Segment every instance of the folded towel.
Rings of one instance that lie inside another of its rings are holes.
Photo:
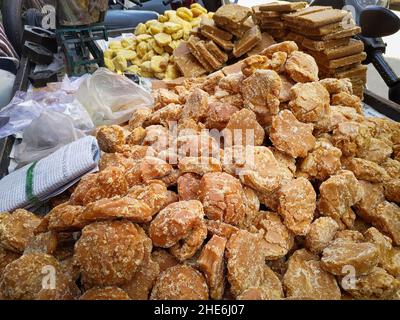
[[[36,163],[32,163],[12,173],[0,180],[0,211],[11,211],[20,208],[24,208],[28,209],[36,206],[40,203],[60,194],[76,183],[86,174],[98,170],[98,164],[100,157],[100,150],[96,139],[91,136],[87,136],[61,148],[47,157],[42,159]]]

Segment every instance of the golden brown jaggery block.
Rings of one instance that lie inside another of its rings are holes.
[[[252,49],[246,54],[249,56],[261,54],[262,51],[267,48],[276,43],[275,42],[275,41],[271,35],[265,32],[262,32],[261,35],[261,41]]]
[[[317,257],[303,249],[294,252],[292,256],[289,258],[288,267],[283,279],[283,283],[286,290],[286,296],[289,298],[301,298],[324,300],[335,300],[340,299],[341,295],[339,287],[334,276],[323,269],[322,264]]]
[[[314,217],[314,212],[316,208],[316,194],[312,185],[307,179],[300,177],[282,186],[279,192],[279,203],[278,212],[284,219],[285,225],[296,235],[305,235],[309,232],[310,225]]]
[[[233,36],[232,34],[215,26],[214,20],[207,17],[208,16],[203,16],[200,23],[200,30],[206,31],[206,33],[207,33],[221,39],[222,40],[228,41],[232,40]]]
[[[243,198],[244,196],[242,187],[239,180],[226,173],[210,173],[204,175],[200,183],[199,190],[199,198],[203,205],[205,213],[210,220],[217,220],[237,226],[242,224],[245,213],[245,208]]]
[[[235,43],[233,50],[233,55],[236,57],[240,57],[255,47],[260,40],[261,42],[261,32],[258,26],[254,26],[246,32],[243,36],[239,41]]]
[[[333,131],[332,140],[333,145],[341,150],[344,156],[356,156],[360,151],[364,149],[368,149],[372,138],[371,133],[368,128],[365,124],[352,121],[348,121],[346,122],[338,123]]]
[[[318,66],[314,58],[307,54],[300,51],[294,51],[289,57],[286,63],[285,67],[286,71],[294,81],[299,82],[310,82],[319,80],[318,75]]]
[[[211,236],[215,235],[228,239],[235,233],[239,230],[238,228],[232,225],[219,221],[209,220],[205,220],[205,221],[207,228],[208,234]]]
[[[335,275],[346,275],[348,271],[346,271],[346,266],[350,266],[354,268],[356,275],[362,275],[370,273],[379,261],[379,249],[377,245],[367,242],[356,242],[344,239],[337,239],[324,249],[321,260],[322,268],[327,271]]]
[[[264,231],[265,249],[266,260],[275,260],[285,256],[292,248],[294,244],[294,235],[285,225],[278,214],[271,212],[261,212],[261,214],[256,217],[253,223],[256,228]]]
[[[25,249],[24,254],[37,252],[35,253],[38,253],[53,254],[56,250],[58,243],[57,233],[50,231],[49,232],[41,233],[34,236],[30,238]]]
[[[14,252],[6,250],[2,247],[0,245],[0,279],[1,279],[5,268],[6,268],[7,265],[16,260],[20,257],[20,254],[18,254]]]
[[[362,199],[363,194],[363,190],[359,182],[351,171],[339,171],[336,175],[332,176],[320,185],[320,197],[318,205],[318,209],[321,214],[333,218],[339,225],[342,230],[345,226],[352,227],[355,219],[355,215],[351,207],[352,206]]]
[[[183,261],[193,256],[202,244],[207,235],[207,229],[204,222],[204,212],[201,202],[194,200],[182,201],[171,204],[162,210],[160,212],[150,225],[149,233],[155,247],[171,248],[171,253],[181,261]]]
[[[276,1],[258,6],[261,12],[265,11],[282,12],[294,11],[303,9],[307,6],[307,2],[294,2],[280,1]]]
[[[299,170],[301,174],[308,178],[312,178],[323,181],[329,178],[330,176],[335,174],[341,167],[341,160],[342,152],[337,148],[333,146],[329,140],[322,138],[316,140],[316,144],[313,150],[309,152],[305,159],[301,162]]]
[[[228,56],[226,53],[219,49],[217,45],[212,41],[207,41],[205,44],[205,46],[209,53],[222,64],[226,63],[228,60]]]
[[[104,288],[94,288],[90,289],[83,294],[79,299],[80,300],[100,300],[104,301],[109,300],[130,300],[129,296],[128,295],[125,291],[120,288],[116,287],[106,287]]]
[[[315,138],[312,134],[313,130],[313,125],[299,122],[293,114],[288,110],[282,110],[278,115],[273,117],[272,124],[270,131],[270,138],[275,148],[295,158],[300,157],[305,157],[309,151],[313,149],[315,145]]]
[[[400,207],[394,203],[389,202],[385,201],[379,204],[378,204],[375,210],[374,214],[372,218],[372,224],[380,231],[385,233],[390,236],[396,246],[400,245]]]
[[[188,78],[194,77],[198,77],[203,75],[207,72],[204,68],[190,52],[175,58],[174,60],[175,64],[184,76]]]
[[[357,215],[366,221],[371,222],[373,217],[375,213],[375,209],[377,205],[385,201],[384,190],[382,184],[378,183],[378,184],[371,183],[366,181],[360,180],[359,183],[363,190],[363,194],[360,201],[355,204],[355,208]]]
[[[345,290],[351,294],[354,298],[359,299],[393,299],[400,287],[400,282],[395,278],[389,274],[383,269],[379,267],[375,267],[370,274],[358,276],[355,280],[354,286],[346,286]]]
[[[224,137],[235,144],[252,145],[257,146],[262,145],[265,136],[265,132],[264,130],[257,121],[256,115],[253,111],[246,109],[242,109],[231,116],[229,121],[224,132]]]
[[[8,264],[4,271],[0,286],[0,291],[4,299],[15,300],[34,300],[38,298],[39,294],[43,289],[44,280],[44,276],[53,270],[58,274],[57,280],[59,280],[56,284],[58,288],[64,287],[64,285],[68,283],[62,275],[59,262],[52,256],[44,253],[29,253],[31,254],[26,254]],[[65,299],[69,299],[66,296]],[[71,295],[69,298],[72,299]]]
[[[263,251],[263,245],[262,234],[254,234],[244,230],[241,230],[231,236],[226,245],[227,273],[227,277],[230,284],[232,293],[237,296],[247,289],[254,287],[258,287],[262,284],[265,261],[265,255]],[[252,259],[247,258],[252,256]]]
[[[333,48],[327,49],[322,50],[324,51],[315,52],[311,52],[311,53],[316,59],[321,60],[332,60],[341,58],[349,56],[360,53],[360,52],[364,51],[364,45],[362,41],[352,39],[347,45],[338,46]]]
[[[187,43],[187,47],[189,48],[190,52],[197,60],[208,73],[210,73],[214,70],[212,66],[210,64],[200,53],[197,48],[197,43],[202,40],[201,39],[197,37],[193,36],[191,36],[186,43]]]
[[[333,240],[336,233],[339,229],[339,225],[332,218],[328,217],[320,217],[314,221],[310,226],[310,229],[306,236],[305,241],[305,247],[312,253],[316,254],[320,254],[329,244]]]
[[[398,205],[400,202],[400,179],[390,179],[392,180],[385,181],[383,185],[384,187],[384,192],[385,196],[388,201],[396,202]]]
[[[207,300],[209,296],[207,284],[205,279],[201,273],[189,266],[183,265],[179,265],[167,269],[157,280],[152,290],[150,300]]]
[[[209,94],[199,88],[195,88],[191,92],[187,98],[184,108],[182,118],[191,118],[197,121],[207,118],[208,112]]]
[[[124,129],[120,126],[115,125],[111,126],[104,126],[97,129],[96,136],[100,147],[102,151],[109,153],[118,152],[125,143],[126,135]]]
[[[219,46],[226,51],[232,51],[234,47],[234,44],[230,41],[223,39],[211,33],[207,30],[202,28],[200,31],[201,35],[210,40],[214,42]]]
[[[298,16],[296,20],[296,24],[306,27],[317,27],[326,25],[341,21],[348,15],[348,11],[329,8],[326,10],[320,11]]]
[[[33,238],[35,229],[39,226],[42,220],[41,218],[30,212],[23,209],[16,209],[12,214],[6,213],[2,213],[0,214],[2,217],[0,221],[0,244],[4,249],[18,253],[23,253],[31,237]]]
[[[353,55],[335,59],[331,60],[315,57],[315,59],[320,67],[323,69],[335,69],[360,62],[364,61],[367,58],[366,53],[362,52],[362,53],[355,54]]]
[[[251,12],[249,8],[235,4],[229,4],[221,7],[217,10],[213,16],[213,18],[217,26],[238,25],[242,23],[250,16]]]
[[[97,222],[88,226],[83,229],[81,238],[76,242],[74,258],[82,273],[84,285],[88,288],[96,286],[108,286],[121,285],[132,279],[135,273],[143,262],[146,252],[152,250],[148,246],[150,240],[145,234],[144,230],[129,221],[120,220],[122,221],[111,221]]]
[[[324,41],[313,40],[306,37],[303,37],[301,43],[302,47],[303,47],[308,50],[321,52],[321,51],[326,53],[332,51],[330,50],[335,51],[335,48],[349,45],[350,41],[350,38],[345,38],[328,40]]]
[[[238,108],[227,103],[218,102],[214,102],[209,104],[209,110],[207,119],[205,124],[207,128],[211,130],[216,129],[222,131],[227,125],[232,115],[239,111]]]
[[[196,44],[196,49],[199,55],[201,55],[208,63],[214,69],[212,70],[216,70],[222,67],[223,62],[221,61],[216,57],[207,49],[205,41],[198,41]]]
[[[222,299],[225,287],[225,267],[224,256],[227,239],[216,235],[214,235],[207,243],[203,248],[197,261],[200,269],[204,274],[210,291],[210,297],[215,300],[219,300]]]
[[[256,72],[242,82],[242,94],[245,106],[256,113],[263,114],[267,113],[275,115],[279,110],[279,97],[282,86],[282,82],[279,76],[275,71],[269,70],[256,70]]]
[[[156,262],[159,266],[159,270],[160,274],[167,270],[168,269],[179,264],[179,261],[172,255],[166,250],[157,248],[153,251],[151,255],[151,259]]]
[[[221,172],[222,170],[221,164],[220,160],[212,157],[183,157],[179,162],[178,166],[179,170],[183,173],[192,173],[200,175],[203,175],[207,173],[217,172]]]
[[[71,196],[70,203],[74,205],[85,205],[103,198],[109,198],[114,196],[127,194],[126,193],[128,189],[128,184],[126,179],[124,170],[116,167],[110,167],[98,173],[90,174],[83,177],[75,189]]]
[[[384,168],[380,166],[376,163],[371,161],[359,158],[348,158],[343,160],[343,166],[348,170],[352,171],[358,179],[365,180],[374,183],[380,183],[385,181],[389,179],[389,176]]]

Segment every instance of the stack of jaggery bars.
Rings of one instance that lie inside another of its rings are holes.
[[[319,67],[321,78],[333,77],[340,78],[350,78],[353,85],[354,94],[362,98],[366,81],[366,75],[367,67],[360,63],[366,58],[363,42],[352,37],[361,32],[360,28],[356,26],[349,11],[334,9],[330,7],[318,6],[305,8],[292,13],[283,15],[282,18],[290,29],[290,33],[286,36],[286,40],[291,40],[296,41],[300,48],[314,57]]]
[[[239,5],[232,4],[223,6],[217,10],[212,19],[203,17],[199,27],[194,31],[187,42],[181,45],[175,56],[175,63],[185,77],[194,76],[189,66],[194,64],[194,69],[198,75],[199,72],[209,73],[221,69],[229,59],[233,59],[241,57],[251,52],[253,54],[258,53],[273,43],[273,39],[268,35],[262,35],[259,27],[254,24],[251,14],[251,9]]]
[[[259,26],[261,30],[270,34],[278,41],[282,41],[289,32],[289,30],[282,18],[283,14],[288,14],[304,8],[307,6],[307,2],[291,2],[280,1],[252,7],[252,17],[255,24]]]

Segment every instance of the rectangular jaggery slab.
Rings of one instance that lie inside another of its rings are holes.
[[[226,53],[219,49],[219,47],[212,41],[207,41],[205,44],[206,48],[218,61],[222,63],[226,63],[228,60],[228,56]]]
[[[341,58],[349,56],[360,53],[364,50],[364,45],[362,41],[351,39],[347,45],[332,48],[317,52],[313,51],[309,51],[308,54],[309,53],[317,59],[322,60],[332,60]]]
[[[298,18],[292,22],[299,26],[313,28],[319,27],[330,24],[342,21],[343,18],[349,14],[348,11],[335,9],[328,9],[330,10],[325,10],[311,13],[297,17]]]
[[[251,9],[246,7],[235,4],[229,4],[221,7],[216,11],[213,17],[214,20],[217,25],[239,24],[243,22],[249,17],[251,13]]]
[[[363,52],[358,54],[357,54],[337,59],[331,60],[322,60],[316,59],[316,61],[319,66],[321,65],[326,69],[334,69],[348,65],[354,64],[355,63],[364,61],[366,58],[367,54]]]
[[[222,39],[215,35],[210,33],[207,31],[203,29],[200,29],[200,31],[201,35],[208,39],[213,41],[214,42],[226,51],[232,51],[234,46],[234,44],[230,41],[229,41]]]
[[[247,31],[243,37],[236,43],[233,50],[233,54],[235,57],[239,57],[243,55],[249,51],[256,46],[259,41],[261,41],[261,34],[260,30],[258,26],[254,26],[254,27]]]
[[[265,4],[259,6],[260,11],[271,11],[284,12],[288,12],[303,9],[307,6],[307,2],[295,2],[279,1],[275,1],[277,2],[273,2]]]

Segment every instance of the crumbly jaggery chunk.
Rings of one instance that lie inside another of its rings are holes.
[[[379,261],[379,249],[377,245],[367,242],[356,242],[345,239],[337,239],[323,250],[321,261],[322,268],[327,271],[335,275],[347,275],[345,266],[351,266],[355,269],[356,275],[361,275],[370,273]]]
[[[293,254],[289,259],[288,268],[283,278],[283,282],[286,292],[287,297],[292,298],[301,298],[306,297],[310,299],[326,300],[336,300],[340,299],[341,295],[339,287],[334,276],[322,269],[321,264],[317,257],[312,255],[304,249],[302,249],[293,253]]]
[[[164,272],[161,275],[157,280],[153,288],[151,295],[151,300],[207,300],[209,296],[206,281],[201,274],[190,266],[182,265],[178,265],[168,269]]]
[[[96,287],[88,290],[81,296],[79,300],[100,300],[104,301],[109,300],[130,300],[129,296],[128,295],[125,291],[118,287],[108,287],[100,288]]]
[[[239,180],[226,173],[209,173],[204,175],[200,182],[199,191],[199,200],[203,203],[205,213],[209,219],[221,221],[237,226],[242,224],[245,215],[244,196],[242,185],[241,185]]]
[[[306,236],[305,241],[305,245],[308,250],[312,253],[316,254],[320,254],[324,248],[328,246],[331,241],[333,240],[336,233],[339,229],[339,225],[332,218],[328,217],[320,217],[314,221],[310,226],[310,229]]]
[[[209,241],[203,248],[197,261],[200,269],[205,276],[208,286],[210,290],[210,297],[215,300],[219,300],[222,299],[225,287],[225,267],[224,256],[227,239],[214,235]]]
[[[319,81],[318,74],[318,66],[315,61],[313,57],[307,54],[300,51],[294,51],[288,58],[286,62],[285,69],[286,71],[294,81],[303,83],[308,82]]]
[[[127,194],[128,188],[128,184],[125,176],[125,172],[120,168],[114,167],[110,167],[98,173],[90,174],[83,177],[75,189],[70,199],[70,203],[73,205],[86,205],[92,202],[105,198],[110,198],[114,196]]]
[[[147,238],[143,230],[139,227],[131,222],[122,220],[123,221],[111,221],[97,222],[87,226],[82,231],[82,235],[75,245],[75,252],[74,257],[82,273],[84,285],[88,288],[95,286],[110,286],[121,285],[130,280],[143,262],[146,248],[145,245]]]
[[[256,113],[263,114],[267,113],[274,114],[278,114],[280,101],[279,100],[280,93],[282,86],[282,81],[278,74],[272,70],[256,70],[253,74],[242,82],[242,94],[245,106]]]
[[[274,146],[279,150],[284,152],[293,157],[305,157],[309,151],[313,149],[315,145],[315,138],[312,133],[313,131],[313,125],[302,123],[296,119],[296,117],[288,110],[282,110],[278,115],[273,117],[272,124],[270,131],[270,138]]]
[[[333,218],[339,225],[342,230],[345,226],[352,227],[355,219],[355,215],[351,207],[361,200],[363,195],[363,190],[360,184],[351,171],[339,171],[336,175],[332,176],[320,185],[320,197],[318,205],[319,212],[323,215]]]
[[[7,213],[3,213],[0,222],[0,244],[4,249],[18,253],[23,253],[27,245],[30,238],[33,237],[35,229],[39,226],[42,220],[41,218],[28,211],[21,209],[16,209],[12,214]]]
[[[111,126],[103,126],[97,129],[96,136],[98,142],[101,150],[105,152],[110,153],[118,152],[125,143],[126,137],[126,132],[122,127],[117,125]]]
[[[195,200],[181,201],[170,205],[163,209],[152,222],[150,226],[149,233],[155,247],[171,248],[171,253],[180,260],[185,260],[192,257],[200,247],[207,235],[207,229],[204,220],[204,212],[201,202]]]

